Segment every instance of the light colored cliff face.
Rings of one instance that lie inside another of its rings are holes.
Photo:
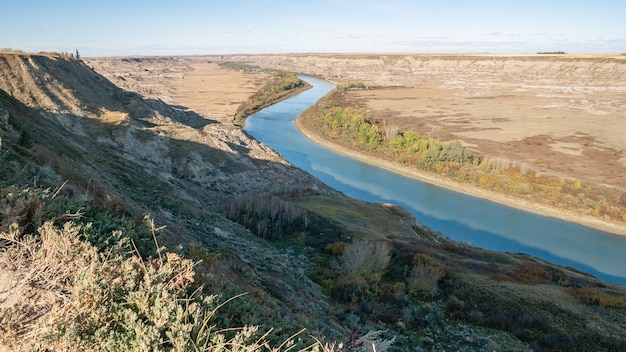
[[[74,90],[72,85],[84,85],[79,80],[84,73],[66,74],[72,71],[84,71],[79,62],[56,58],[32,55],[4,54],[0,56],[0,88],[29,107],[36,108],[55,113],[69,113],[87,116],[93,115],[94,111],[89,111],[87,106],[81,105],[80,100],[84,100],[94,95],[106,91],[106,87],[100,86],[104,90],[100,92],[85,90]]]
[[[601,57],[595,56],[573,56],[531,55],[527,56],[479,55],[383,55],[317,54],[315,55],[239,55],[225,56],[222,60],[244,61],[275,68],[318,75],[331,79],[361,81],[377,85],[394,86],[411,86],[435,80],[453,86],[462,86],[471,82],[478,86],[482,84],[523,85],[523,81],[533,85],[560,87],[596,87],[599,81],[605,87],[622,92],[626,89],[622,83],[626,77],[626,56]]]

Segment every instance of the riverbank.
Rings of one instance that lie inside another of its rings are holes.
[[[574,223],[618,235],[626,236],[626,226],[604,221],[595,217],[582,215],[561,209],[531,202],[524,199],[512,196],[451,180],[435,174],[411,168],[379,158],[359,152],[353,149],[326,139],[315,131],[310,129],[298,118],[295,125],[303,135],[310,140],[335,152],[384,169],[443,188],[475,197],[487,200],[517,209]]]

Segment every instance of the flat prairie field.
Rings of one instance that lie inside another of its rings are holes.
[[[414,130],[441,140],[459,140],[466,146],[488,156],[504,158],[543,173],[611,186],[626,190],[626,79],[626,59],[616,67],[613,75],[605,71],[606,76],[590,80],[585,75],[578,81],[575,74],[567,78],[551,77],[549,71],[534,79],[525,75],[486,77],[476,74],[459,75],[460,80],[452,77],[420,82],[411,86],[384,86],[369,90],[351,90],[346,93],[347,100],[367,110],[372,117],[386,120],[388,126],[396,126],[400,130]]]
[[[199,57],[139,57],[135,58],[104,58],[86,59],[87,63],[100,73],[117,85],[125,89],[135,91],[149,98],[160,99],[167,103],[172,104],[180,108],[192,110],[206,118],[226,123],[231,123],[234,115],[240,105],[272,79],[272,75],[261,72],[246,72],[222,67],[213,61]]]

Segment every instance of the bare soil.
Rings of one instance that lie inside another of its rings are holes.
[[[460,140],[467,146],[485,155],[500,157],[528,165],[530,169],[550,174],[618,187],[626,191],[626,153],[626,119],[626,103],[626,93],[614,90],[583,93],[564,93],[559,95],[545,87],[533,87],[522,89],[518,87],[483,87],[478,91],[464,88],[450,87],[437,82],[408,88],[397,88],[349,92],[348,97],[356,103],[365,107],[373,117],[387,120],[388,124],[398,126],[400,130],[416,130],[441,140]]]

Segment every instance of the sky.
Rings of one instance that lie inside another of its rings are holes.
[[[11,48],[32,52],[43,51],[74,52],[78,49],[82,56],[188,55],[195,54],[384,52],[413,53],[531,53],[553,51],[572,53],[626,53],[626,0],[337,0],[168,0],[0,0],[0,48]]]

